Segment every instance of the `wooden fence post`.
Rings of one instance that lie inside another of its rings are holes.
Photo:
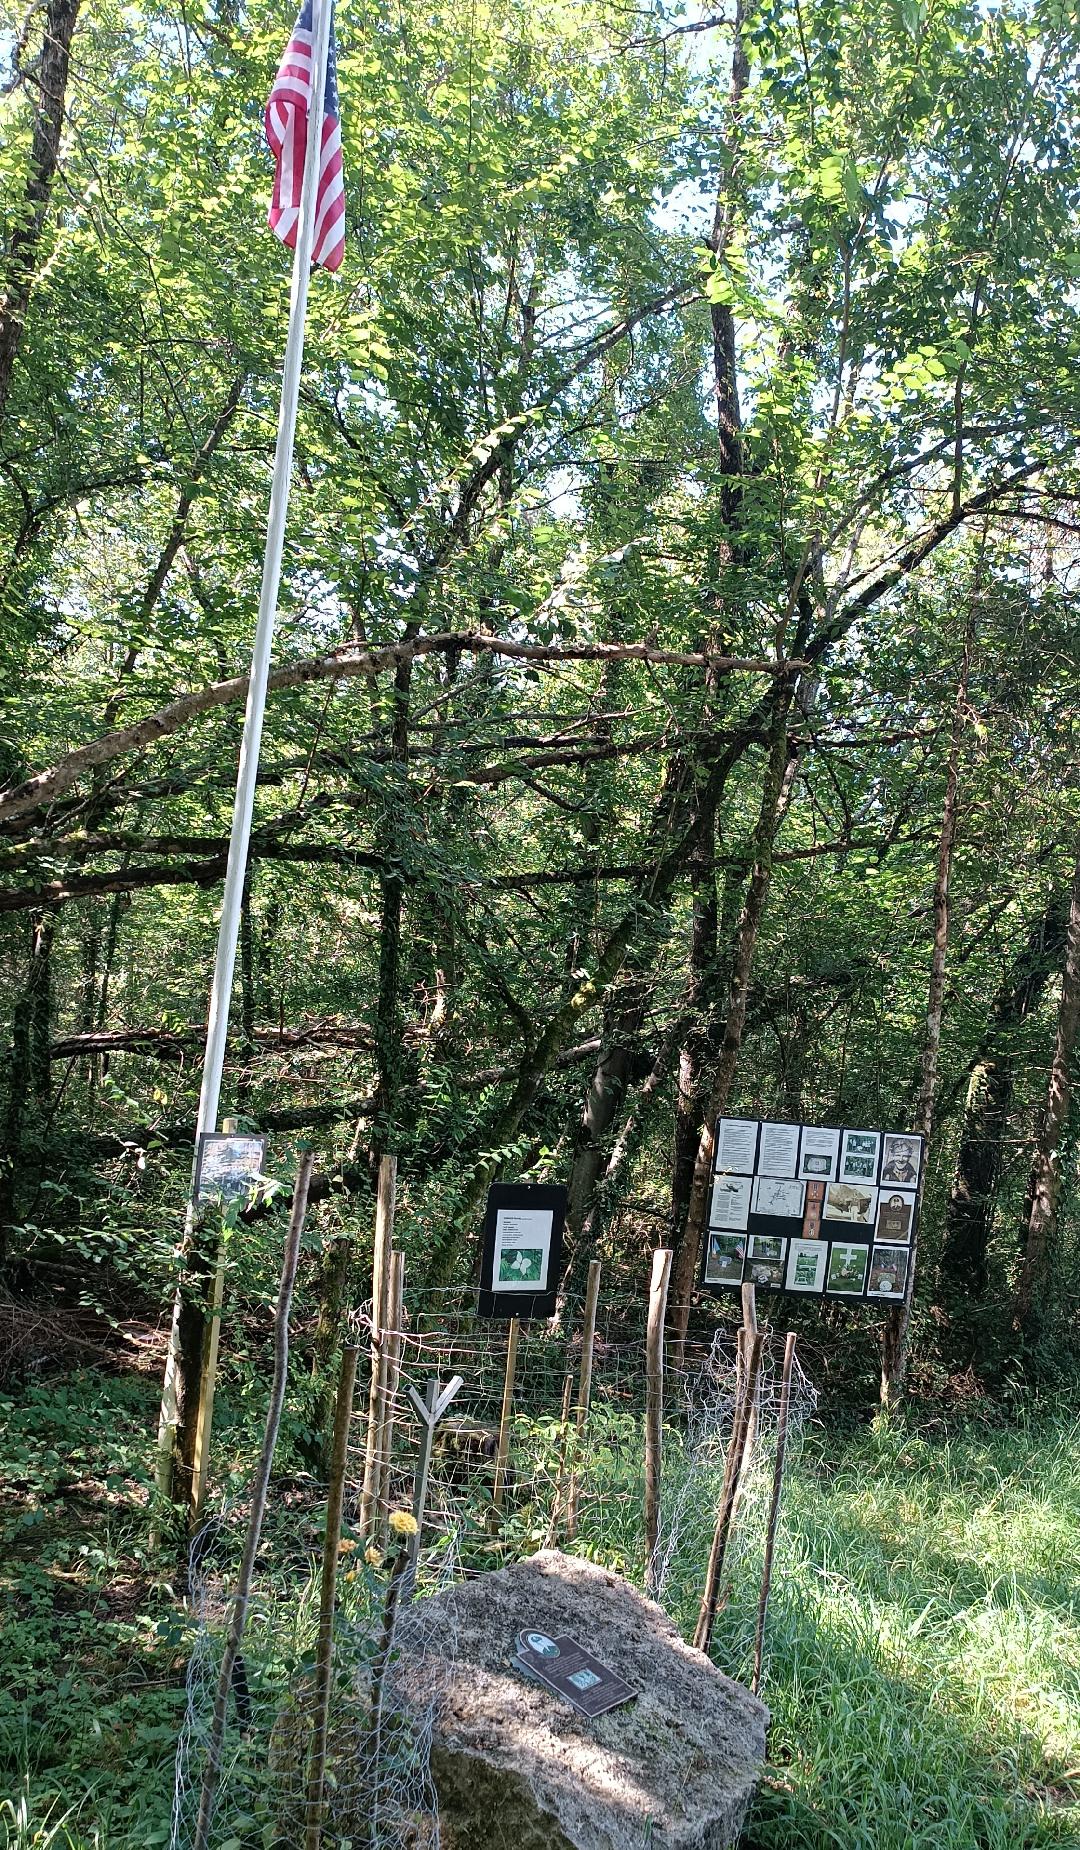
[[[755,1332],[744,1352],[744,1365],[740,1390],[737,1395],[733,1415],[733,1426],[726,1459],[725,1470],[699,1616],[693,1642],[698,1649],[709,1652],[718,1602],[721,1575],[745,1450],[751,1409],[755,1401],[762,1349],[762,1335]]]
[[[381,1417],[384,1354],[383,1331],[386,1323],[389,1280],[389,1263],[395,1208],[397,1158],[392,1155],[384,1155],[380,1163],[374,1235],[369,1397],[363,1486],[357,1527],[360,1535],[368,1539],[378,1489],[377,1454]]]
[[[506,1362],[496,1457],[493,1491],[493,1505],[496,1510],[501,1509],[506,1465],[509,1447],[509,1426],[515,1380],[517,1351],[520,1325],[518,1317],[512,1317],[509,1324]]]
[[[348,1440],[359,1350],[350,1344],[343,1349],[336,1401],[322,1563],[320,1612],[313,1698],[312,1741],[309,1760],[304,1850],[320,1850],[333,1645],[333,1628],[346,1471]]]
[[[732,1508],[732,1521],[736,1515],[754,1459],[757,1443],[760,1407],[760,1374],[759,1370],[751,1403],[748,1409],[746,1435],[737,1483],[735,1487]],[[756,1303],[756,1289],[753,1283],[744,1282],[741,1289],[743,1323],[739,1333],[740,1351],[744,1367],[748,1364],[753,1340],[758,1330]]]
[[[566,1535],[571,1541],[576,1536],[578,1492],[578,1475],[585,1430],[591,1399],[594,1345],[602,1261],[594,1259],[590,1262],[585,1300],[573,1456],[567,1506]]]
[[[394,1249],[390,1256],[389,1281],[387,1295],[387,1316],[383,1347],[383,1378],[380,1419],[377,1441],[377,1468],[375,1514],[380,1548],[386,1548],[389,1533],[390,1477],[394,1433],[396,1398],[399,1381],[403,1326],[404,1254]]]
[[[645,1512],[646,1589],[651,1594],[655,1592],[659,1533],[662,1431],[664,1390],[664,1336],[667,1302],[672,1262],[671,1249],[657,1249],[653,1255],[646,1342],[645,1475]]]
[[[207,1473],[218,1368],[221,1322],[227,1264],[225,1228],[220,1225],[216,1228],[215,1253],[201,1365],[189,1495],[189,1521],[191,1528],[197,1524],[204,1504],[207,1485]],[[237,1119],[226,1117],[221,1120],[221,1132],[225,1135],[236,1134]]]
[[[223,1749],[228,1702],[246,1620],[269,1488],[270,1475],[286,1392],[289,1350],[289,1320],[314,1155],[309,1151],[302,1156],[294,1191],[292,1212],[286,1240],[274,1325],[274,1372],[261,1449],[255,1471],[245,1543],[229,1620],[207,1742],[193,1850],[208,1850]]]
[[[797,1338],[795,1332],[788,1332],[786,1338],[778,1416],[775,1462],[756,1629],[751,1687],[753,1693],[757,1693],[761,1676],[764,1636],[783,1481],[793,1366]]]

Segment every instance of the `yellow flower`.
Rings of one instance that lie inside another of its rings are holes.
[[[411,1513],[400,1510],[391,1513],[389,1519],[389,1527],[398,1537],[415,1536],[418,1530],[418,1525]]]
[[[357,1578],[357,1570],[354,1569],[347,1572],[343,1577],[346,1582],[354,1582]]]
[[[347,1554],[352,1552],[357,1548],[358,1544],[355,1539],[347,1538],[343,1538],[339,1540],[338,1549],[339,1554]]]
[[[370,1565],[376,1568],[381,1567],[383,1560],[383,1556],[381,1551],[373,1545],[369,1545],[365,1551],[365,1561]]]

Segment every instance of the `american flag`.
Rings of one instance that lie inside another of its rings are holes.
[[[277,165],[268,223],[284,244],[295,249],[303,176],[314,57],[313,0],[305,0],[278,70],[265,113],[266,135]],[[332,271],[340,268],[345,241],[345,214],[343,168],[338,107],[335,33],[331,20],[323,109],[312,262]]]

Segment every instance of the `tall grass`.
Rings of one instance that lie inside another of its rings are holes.
[[[771,1709],[770,1760],[743,1850],[1080,1850],[1080,1424],[1049,1413],[1020,1424],[953,1431],[867,1430],[843,1443],[821,1428],[809,1438],[787,1484],[768,1636],[764,1697]],[[143,1489],[133,1463],[148,1430],[145,1398],[87,1374],[77,1396],[44,1390],[0,1425],[0,1483],[19,1484],[18,1498],[0,1499],[0,1599],[6,1660],[0,1679],[0,1850],[148,1850],[165,1842],[188,1634],[178,1620],[168,1588],[145,1577],[141,1609],[110,1618],[107,1595],[145,1572]],[[638,1441],[604,1426],[595,1543],[599,1554],[636,1572],[640,1564]],[[286,1512],[273,1547],[267,1609],[281,1621],[274,1647],[291,1649],[310,1595],[314,1537]],[[736,1572],[735,1596],[718,1620],[715,1655],[722,1667],[745,1677],[754,1597],[752,1552]],[[102,1464],[99,1493],[75,1503],[55,1492],[73,1445]],[[690,1529],[678,1620],[692,1625],[705,1544]],[[678,1445],[665,1454],[677,1472]]]
[[[1016,1428],[927,1438],[895,1429],[869,1432],[835,1458],[804,1462],[788,1487],[785,1546],[771,1612],[769,1680],[763,1693],[772,1710],[770,1780],[763,1788],[749,1838],[757,1850],[1047,1850],[1080,1842],[1080,1425],[1048,1421]]]

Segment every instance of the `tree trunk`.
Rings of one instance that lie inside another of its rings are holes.
[[[1014,1300],[1014,1323],[1019,1332],[1029,1340],[1037,1336],[1042,1319],[1046,1287],[1049,1280],[1061,1182],[1060,1148],[1068,1117],[1071,1092],[1071,1064],[1080,1031],[1080,865],[1078,861],[1072,884],[1056,1036],[1045,1107],[1033,1161],[1025,1232],[1026,1245]]]
[[[23,80],[37,90],[35,116],[27,176],[21,205],[8,229],[3,298],[0,304],[0,426],[4,419],[14,365],[22,339],[26,314],[37,267],[37,256],[59,154],[69,70],[71,43],[80,8],[80,0],[47,0],[42,48],[34,75]]]
[[[939,1271],[944,1284],[972,1299],[982,1299],[988,1282],[988,1255],[1002,1166],[1003,1144],[1012,1105],[1019,1048],[1019,1030],[1041,998],[1064,953],[1068,907],[1068,892],[1058,889],[1012,962],[994,1000],[989,1031],[971,1067],[953,1183],[950,1191]]]
[[[921,1078],[917,1110],[917,1127],[925,1139],[919,1182],[919,1202],[924,1195],[937,1085],[950,918],[950,877],[957,822],[960,749],[967,722],[969,668],[974,635],[974,615],[980,573],[978,567],[969,608],[969,617],[954,710],[939,839],[933,906],[934,930]],[[907,1294],[901,1303],[887,1307],[881,1340],[880,1402],[888,1412],[898,1409],[906,1384],[911,1305],[917,1256],[918,1214],[911,1235]]]
[[[775,839],[792,794],[797,759],[789,748],[786,725],[790,692],[776,713],[754,840],[754,860],[737,935],[728,999],[724,1036],[713,1082],[706,1104],[704,1122],[700,1125],[689,1206],[674,1271],[674,1309],[671,1328],[677,1345],[684,1343],[689,1315],[689,1304],[708,1207],[716,1122],[730,1095],[740,1051],[757,939],[771,883]]]
[[[14,1010],[7,1066],[3,1118],[2,1156],[0,1160],[0,1268],[6,1263],[10,1233],[39,1191],[44,1151],[42,1142],[50,1092],[52,1021],[52,953],[55,921],[51,912],[40,912],[31,917],[25,986]]]
[[[629,971],[605,999],[603,1042],[583,1107],[577,1147],[570,1174],[567,1217],[570,1244],[576,1245],[592,1204],[594,1192],[604,1168],[606,1140],[626,1096],[636,1047],[642,1030],[650,989],[643,975]]]
[[[623,1178],[636,1155],[649,1124],[656,1101],[670,1074],[688,1019],[681,1010],[665,1029],[649,1072],[630,1103],[592,1195],[563,1282],[563,1290],[573,1297],[584,1290],[589,1262],[598,1255],[604,1228]]]
[[[403,1061],[404,1019],[401,994],[401,953],[405,882],[395,866],[404,808],[407,802],[409,721],[412,662],[407,658],[399,663],[395,673],[390,737],[391,759],[400,774],[400,787],[393,794],[379,831],[379,848],[390,865],[381,878],[381,904],[378,989],[375,1018],[375,1040],[377,1083],[370,1152],[373,1182],[382,1155],[396,1151],[399,1131],[398,1110]]]
[[[718,942],[718,919],[714,850],[715,812],[702,816],[692,864],[693,901],[687,998],[689,1026],[679,1057],[673,1136],[671,1193],[671,1245],[677,1251],[689,1204],[699,1130],[703,1080],[710,1064],[710,1030],[715,1017],[710,1005],[710,993],[716,977]]]

